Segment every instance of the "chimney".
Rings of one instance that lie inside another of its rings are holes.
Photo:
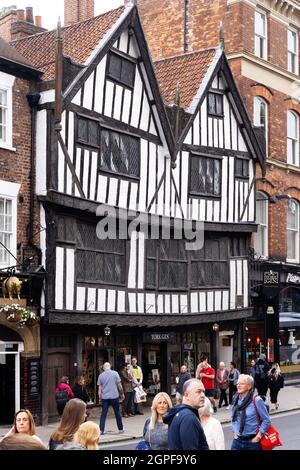
[[[86,20],[94,16],[94,0],[64,0],[64,25],[69,26],[75,23]]]
[[[42,27],[42,17],[40,16],[35,16],[35,25],[38,27]]]
[[[26,7],[26,22],[34,24],[33,13],[33,7]]]

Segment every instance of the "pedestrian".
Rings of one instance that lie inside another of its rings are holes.
[[[209,448],[209,450],[225,450],[225,440],[223,430],[221,424],[217,419],[212,416],[213,411],[210,400],[205,396],[205,402],[203,407],[200,407],[198,411],[201,422],[202,427],[204,431]]]
[[[201,380],[200,375],[200,373],[203,368],[203,361],[208,360],[208,356],[204,353],[201,353],[200,357],[200,361],[197,366],[196,370],[195,377],[196,378],[200,380]]]
[[[40,442],[32,436],[22,433],[12,434],[0,440],[0,450],[19,450],[23,451],[28,450],[47,450],[46,446],[41,442]]]
[[[133,378],[130,372],[130,364],[128,363],[124,363],[122,369],[120,373],[121,381],[125,397],[124,401],[122,403],[122,415],[125,419],[126,418],[133,416],[132,410],[133,400]]]
[[[143,373],[141,368],[137,363],[137,359],[134,355],[131,360],[131,363],[130,372],[133,378],[133,380],[134,388],[138,387],[142,387],[143,377]],[[143,412],[140,411],[139,403],[137,402],[136,395],[136,391],[134,390],[133,398],[134,406],[134,414],[139,415],[143,415]]]
[[[144,425],[143,434],[144,440],[148,443],[152,450],[168,450],[168,427],[163,421],[163,415],[167,413],[172,407],[172,403],[170,398],[168,394],[164,392],[160,392],[154,397],[151,408],[151,417],[147,418]]]
[[[95,423],[91,421],[86,422],[82,423],[77,431],[74,436],[74,441],[79,444],[80,444],[87,450],[97,450],[99,449],[98,445],[100,436],[100,431],[99,426]]]
[[[232,400],[237,391],[237,384],[240,373],[234,361],[231,361],[229,365],[229,374],[228,378],[229,384],[229,406],[227,406],[227,409],[230,409],[230,405],[232,404]]]
[[[278,363],[273,363],[271,368],[268,373],[268,385],[270,390],[271,410],[277,410],[279,406],[278,399],[278,394],[280,390],[280,389],[284,387],[284,379],[282,375],[281,376],[281,371]]]
[[[252,359],[250,363],[250,369],[249,373],[253,378],[255,381],[255,367],[256,363],[254,359]]]
[[[81,399],[75,398],[68,401],[65,407],[60,421],[57,427],[52,434],[49,441],[49,450],[84,450],[84,447],[74,441],[74,435],[77,431],[80,425],[85,421],[87,416],[86,411],[86,405]]]
[[[67,402],[74,397],[73,391],[69,385],[69,378],[66,376],[62,376],[59,383],[58,387],[56,389],[56,400],[57,410],[59,415],[62,416],[65,407]]]
[[[111,364],[107,361],[103,366],[104,371],[99,375],[97,383],[99,387],[99,400],[102,401],[102,411],[100,419],[100,428],[101,434],[105,434],[105,424],[108,411],[109,407],[112,406],[115,416],[119,433],[123,433],[125,432],[122,421],[120,410],[119,402],[124,400],[125,398],[119,374],[115,371],[111,370]]]
[[[74,382],[75,384],[72,389],[74,397],[74,398],[78,398],[87,403],[90,401],[90,397],[89,397],[85,383],[85,379],[83,375],[80,375],[76,377]]]
[[[268,363],[266,362],[266,358],[265,354],[261,354],[258,359],[255,366],[255,376],[254,378],[255,386],[257,389],[258,395],[265,396],[267,395],[268,385],[268,374],[270,367]]]
[[[232,429],[234,434],[232,443],[231,450],[261,450],[260,439],[267,431],[270,425],[270,419],[264,402],[260,396],[255,397],[255,404],[253,399],[254,391],[253,392],[254,383],[253,379],[250,375],[240,374],[237,384],[237,394],[234,396],[232,408]],[[257,414],[259,415],[260,422],[259,424]]]
[[[188,380],[192,378],[190,373],[189,373],[186,365],[182,365],[180,369],[180,372],[178,376],[178,380],[176,388],[176,404],[178,404],[182,402],[182,391],[184,383]]]
[[[216,414],[217,410],[214,397],[215,391],[214,378],[215,380],[215,369],[209,364],[207,359],[204,359],[202,363],[202,368],[200,371],[200,378],[205,388],[205,394],[209,399],[210,400],[214,411]]]
[[[181,451],[186,450],[209,450],[205,435],[198,416],[198,409],[204,405],[205,393],[204,384],[199,380],[194,378],[185,382],[183,388],[183,393],[182,404],[174,405],[163,417],[163,422],[169,425],[168,434],[168,446],[169,450],[177,450]]]
[[[226,370],[224,361],[219,363],[219,367],[217,370],[216,378],[220,391],[220,395],[218,407],[221,408],[222,406],[223,400],[224,402],[224,406],[227,407],[228,403],[226,391],[228,389],[229,385],[229,373],[227,369]]]
[[[28,409],[21,409],[15,413],[13,425],[11,429],[5,434],[4,438],[14,435],[19,434],[17,433],[24,434],[30,436],[40,443],[42,444],[41,440],[36,434],[36,429],[34,419],[31,413]]]

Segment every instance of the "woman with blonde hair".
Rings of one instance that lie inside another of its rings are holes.
[[[41,439],[36,435],[36,431],[34,419],[31,413],[28,409],[22,409],[17,411],[15,415],[13,425],[9,432],[3,438],[20,433],[25,434],[31,436],[35,439],[42,444]]]
[[[154,397],[151,408],[151,417],[147,418],[145,423],[143,432],[143,436],[145,440],[150,446],[152,450],[168,450],[168,426],[163,423],[163,416],[172,407],[172,403],[170,398],[168,394],[164,392],[160,392]]]
[[[278,399],[278,394],[281,388],[283,388],[284,384],[284,379],[281,373],[280,367],[278,363],[273,363],[271,368],[268,373],[268,386],[270,390],[270,394],[271,404],[272,405],[271,410],[277,410],[279,406]]]
[[[213,411],[210,400],[206,396],[204,406],[198,409],[198,411],[202,427],[205,434],[208,445],[210,450],[225,450],[225,444],[224,435],[221,424],[217,419],[212,416]]]
[[[68,401],[65,407],[62,415],[61,420],[58,426],[52,434],[50,438],[49,445],[49,450],[84,450],[83,446],[79,444],[74,442],[74,435],[77,431],[80,426],[86,419],[87,414],[86,411],[86,405],[81,399],[75,398]]]
[[[99,426],[95,423],[91,421],[88,421],[81,424],[78,430],[74,436],[74,441],[84,446],[86,450],[98,450],[98,444],[100,436],[100,431]]]

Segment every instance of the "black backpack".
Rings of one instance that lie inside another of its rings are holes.
[[[57,404],[64,404],[68,401],[69,395],[68,391],[66,389],[62,389],[56,392],[56,400]]]
[[[255,380],[265,380],[266,378],[265,365],[263,364],[256,364],[255,369]]]

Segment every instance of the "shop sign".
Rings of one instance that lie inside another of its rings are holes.
[[[273,306],[268,306],[267,309],[267,314],[274,314],[274,310]]]
[[[264,272],[264,284],[267,285],[271,285],[278,284],[279,280],[279,273],[271,270],[267,272]]]
[[[287,283],[291,283],[300,284],[300,275],[289,273],[288,273],[286,281]]]
[[[154,332],[152,333],[144,333],[143,336],[143,342],[168,342],[174,339],[175,339],[175,333],[171,332]]]

